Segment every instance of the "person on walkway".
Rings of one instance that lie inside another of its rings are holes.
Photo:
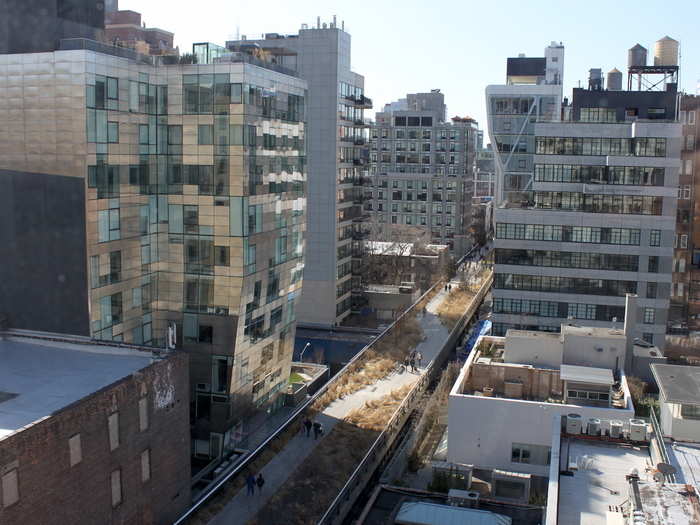
[[[407,372],[409,370],[410,360],[410,355],[407,354],[404,359],[404,368]]]
[[[445,284],[444,291],[448,291],[448,284]]]
[[[323,427],[321,423],[317,421],[316,420],[313,424],[314,438],[315,441],[319,436],[323,434]]]
[[[254,495],[254,493],[256,481],[255,477],[251,471],[246,478],[247,494],[248,495]]]
[[[303,424],[305,431],[306,437],[310,437],[310,434],[312,427],[313,424],[309,417],[306,417],[303,423]]]
[[[422,365],[422,359],[423,357],[421,352],[419,351],[418,350],[415,357],[418,367],[421,367]]]
[[[426,315],[426,307],[425,305],[422,309],[422,316],[425,317]]]
[[[451,291],[452,286],[451,288],[451,282],[448,286],[448,291]]]
[[[410,362],[411,372],[416,372],[415,361],[416,363],[415,357],[413,356],[410,357]]]
[[[262,473],[259,473],[257,478],[256,483],[258,488],[258,492],[261,493],[264,485],[265,484],[265,480],[263,477]]]

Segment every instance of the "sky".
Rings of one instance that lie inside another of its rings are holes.
[[[681,42],[681,89],[694,94],[700,78],[700,1],[678,0],[665,3],[642,0],[588,0],[584,2],[565,2],[537,0],[520,1],[502,0],[495,1],[449,0],[425,1],[347,0],[340,2],[329,0],[119,0],[119,7],[141,12],[146,25],[173,31],[181,52],[190,52],[192,42],[208,41],[222,45],[239,34],[258,39],[264,33],[296,34],[303,23],[315,26],[317,15],[324,22],[330,22],[334,14],[352,36],[352,69],[365,77],[365,94],[373,99],[374,108],[367,117],[387,103],[412,93],[438,88],[445,94],[448,116],[472,116],[486,129],[484,91],[487,85],[505,83],[506,58],[523,53],[527,56],[544,56],[544,48],[553,40],[565,45],[564,96],[570,96],[572,87],[587,86],[588,68],[602,68],[604,73],[615,67],[624,72],[623,87],[626,83],[627,49],[638,43],[647,48],[651,60],[655,41],[667,35]]]

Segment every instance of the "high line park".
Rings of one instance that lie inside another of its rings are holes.
[[[271,438],[248,456],[216,489],[205,495],[178,523],[224,525],[277,523],[281,516],[290,524],[341,523],[389,450],[428,386],[440,373],[489,290],[493,277],[491,269],[479,263],[472,263],[467,271],[459,272],[446,291],[444,281],[438,282],[370,344],[361,351]],[[252,496],[248,495],[244,480],[249,473],[262,474],[266,481],[263,490]],[[301,424],[307,416],[323,424],[324,434],[317,439],[306,437]],[[423,359],[414,371],[404,365],[406,356],[419,351]]]

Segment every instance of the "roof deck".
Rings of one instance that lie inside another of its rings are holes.
[[[45,418],[75,402],[151,364],[153,355],[149,352],[141,351],[116,345],[112,346],[95,343],[85,338],[69,338],[61,335],[51,338],[32,338],[17,336],[10,336],[0,340],[0,440],[28,425]]]
[[[646,481],[645,469],[651,465],[648,449],[644,448],[611,444],[600,441],[566,439],[562,440],[561,460],[578,465],[571,475],[559,475],[558,525],[606,525],[609,509],[621,506],[629,497],[628,483],[626,477],[634,467]]]

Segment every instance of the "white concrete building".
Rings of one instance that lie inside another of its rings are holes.
[[[700,442],[700,367],[663,364],[653,364],[652,369],[656,382],[659,388],[660,422],[664,437],[681,442]]]
[[[601,431],[611,430],[610,420],[627,422],[634,417],[634,411],[623,370],[615,383],[612,368],[604,368],[564,365],[552,367],[514,362],[507,357],[513,355],[513,349],[506,353],[500,347],[511,347],[510,332],[506,338],[482,336],[464,366],[449,396],[448,417],[448,441],[447,462],[470,465],[481,469],[523,473],[543,477],[549,472],[552,417],[578,413],[583,428],[590,419],[597,419]],[[537,344],[542,334],[515,333],[518,338],[530,336],[534,338],[533,344]]]

